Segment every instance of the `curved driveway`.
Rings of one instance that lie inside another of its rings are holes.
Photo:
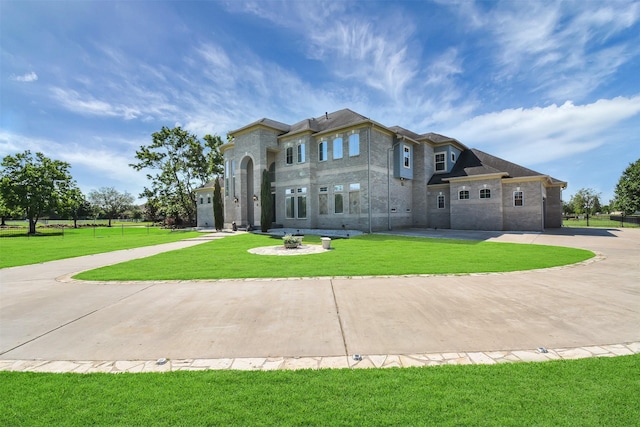
[[[321,278],[301,279],[122,283],[100,284],[67,280],[72,273],[200,243],[221,235],[205,235],[193,240],[0,270],[0,360],[130,360],[292,357],[343,357],[358,353],[366,355],[466,352],[594,346],[640,341],[640,229],[562,229],[551,233],[500,233],[410,230],[404,233],[428,236],[557,245],[591,249],[600,255],[595,261],[561,268],[515,273],[445,276],[370,278]]]

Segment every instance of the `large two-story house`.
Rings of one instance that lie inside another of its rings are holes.
[[[347,109],[343,109],[291,125],[264,118],[229,133],[234,138],[221,148],[224,158],[224,176],[223,189],[225,225],[229,226],[234,222],[239,226],[259,226],[261,205],[260,192],[263,169],[270,172],[273,223],[284,227],[302,229],[354,229],[368,232],[408,227],[449,228],[455,229],[540,231],[546,228],[560,227],[562,222],[561,191],[567,183],[474,149],[470,149],[456,139],[433,133],[419,134],[397,126],[389,127]],[[212,205],[203,201],[210,196],[211,188],[203,187],[199,192],[199,226],[213,223]]]

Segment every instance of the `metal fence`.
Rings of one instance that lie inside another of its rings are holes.
[[[611,221],[613,221],[620,222],[622,227],[625,224],[629,224],[640,225],[640,216],[634,216],[636,215],[631,216],[613,215],[609,217]]]
[[[21,237],[35,238],[46,237],[58,237],[73,236],[96,237],[127,236],[137,235],[141,236],[150,234],[152,228],[159,228],[149,224],[118,224],[108,228],[108,223],[77,223],[78,228],[74,228],[73,224],[63,221],[43,223],[38,222],[35,235],[29,233],[28,223],[11,221],[5,226],[0,227],[0,238]]]

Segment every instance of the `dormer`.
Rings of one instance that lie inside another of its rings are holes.
[[[435,147],[434,150],[434,173],[450,173],[454,166],[462,151],[458,148],[452,145],[446,145]]]

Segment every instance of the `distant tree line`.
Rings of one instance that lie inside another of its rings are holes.
[[[90,192],[85,197],[71,175],[69,163],[48,158],[41,152],[33,153],[29,151],[5,156],[0,164],[0,226],[5,226],[7,218],[28,219],[30,234],[35,234],[37,221],[44,218],[58,218],[73,219],[76,227],[78,219],[107,219],[110,227],[113,219],[124,217],[186,226],[195,224],[197,208],[195,190],[220,175],[223,169],[223,161],[220,149],[224,141],[218,136],[205,135],[202,141],[196,136],[178,127],[171,129],[164,127],[159,132],[152,133],[152,143],[136,151],[137,163],[129,165],[138,171],[146,170],[150,185],[139,195],[147,201],[141,206],[134,206],[134,197],[126,192],[121,192],[112,187],[104,187]],[[214,194],[216,211],[216,227],[222,228],[222,201],[218,182],[216,182],[218,189]]]

